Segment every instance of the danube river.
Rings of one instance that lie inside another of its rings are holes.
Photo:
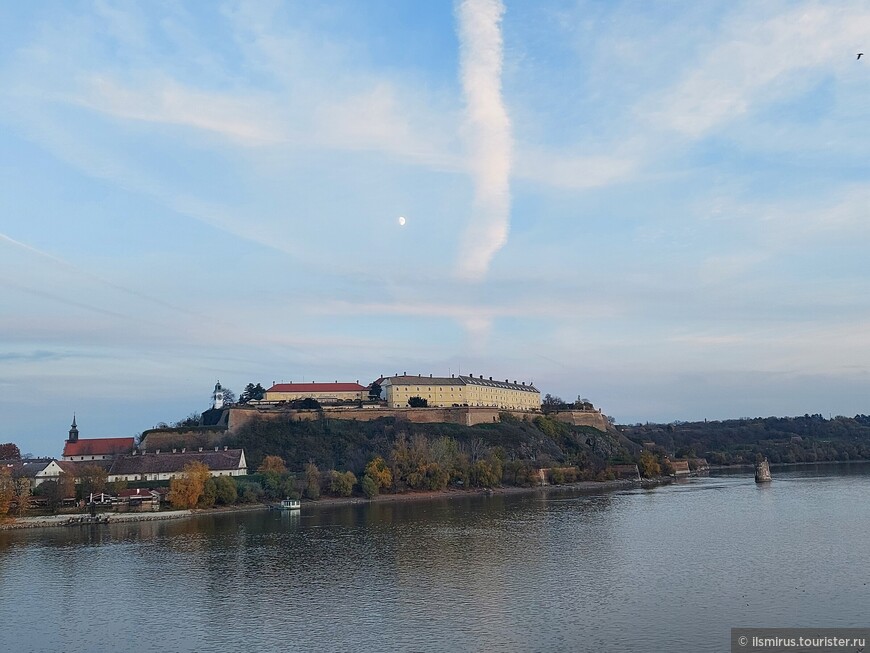
[[[0,532],[0,615],[3,651],[27,652],[422,651],[566,651],[728,651],[730,627],[870,627],[870,463],[773,469],[774,483],[758,487],[749,473],[714,475],[655,488],[586,493],[564,488],[532,493],[310,508],[295,516],[270,512],[234,513],[138,524]]]

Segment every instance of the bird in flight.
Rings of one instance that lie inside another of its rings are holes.
[[[861,52],[857,54],[857,60],[860,60],[864,53],[862,52]]]

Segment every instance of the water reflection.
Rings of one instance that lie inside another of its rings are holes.
[[[731,625],[863,625],[867,609],[865,558],[870,512],[865,498],[870,487],[869,466],[848,465],[822,476],[823,468],[780,470],[769,485],[757,487],[750,473],[713,476],[664,487],[589,494],[566,488],[521,495],[470,496],[455,500],[403,501],[304,509],[301,514],[270,511],[206,515],[190,519],[94,527],[0,532],[0,617],[18,626],[8,635],[8,650],[167,651],[284,650],[568,651],[627,650],[675,650],[718,651],[726,649]],[[150,618],[130,618],[131,607]]]

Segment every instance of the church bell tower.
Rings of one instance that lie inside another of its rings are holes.
[[[68,442],[74,443],[78,441],[78,437],[79,433],[76,423],[75,414],[69,431],[69,435]]]

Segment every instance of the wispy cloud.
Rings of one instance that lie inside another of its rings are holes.
[[[859,6],[853,11],[841,6],[801,5],[782,13],[775,12],[759,20],[754,2],[751,11],[737,16],[724,27],[718,43],[714,43],[700,58],[697,65],[675,86],[665,91],[656,100],[645,99],[637,113],[651,117],[653,122],[695,139],[720,125],[737,119],[753,110],[761,103],[800,92],[808,82],[808,74],[836,72],[835,62],[854,63],[853,51],[870,29],[870,14],[862,13]]]
[[[277,120],[266,121],[268,113],[263,111],[264,99],[204,91],[188,87],[174,80],[165,78],[154,80],[145,85],[134,88],[126,87],[104,75],[94,75],[88,80],[78,97],[71,98],[71,104],[78,104],[114,117],[149,122],[183,126],[218,134],[241,145],[254,146],[277,143],[285,138]]]
[[[517,152],[515,176],[521,178],[557,188],[580,190],[600,187],[625,180],[636,171],[638,161],[632,157],[608,156],[588,156],[567,154],[539,149],[526,149]]]
[[[504,7],[500,0],[465,0],[458,5],[457,14],[459,31],[461,79],[466,102],[466,128],[470,149],[470,168],[475,184],[473,215],[463,238],[459,256],[459,273],[462,278],[479,279],[486,274],[493,258],[507,241],[509,231],[512,142],[510,122],[502,97],[502,82],[503,48],[501,26]]]

